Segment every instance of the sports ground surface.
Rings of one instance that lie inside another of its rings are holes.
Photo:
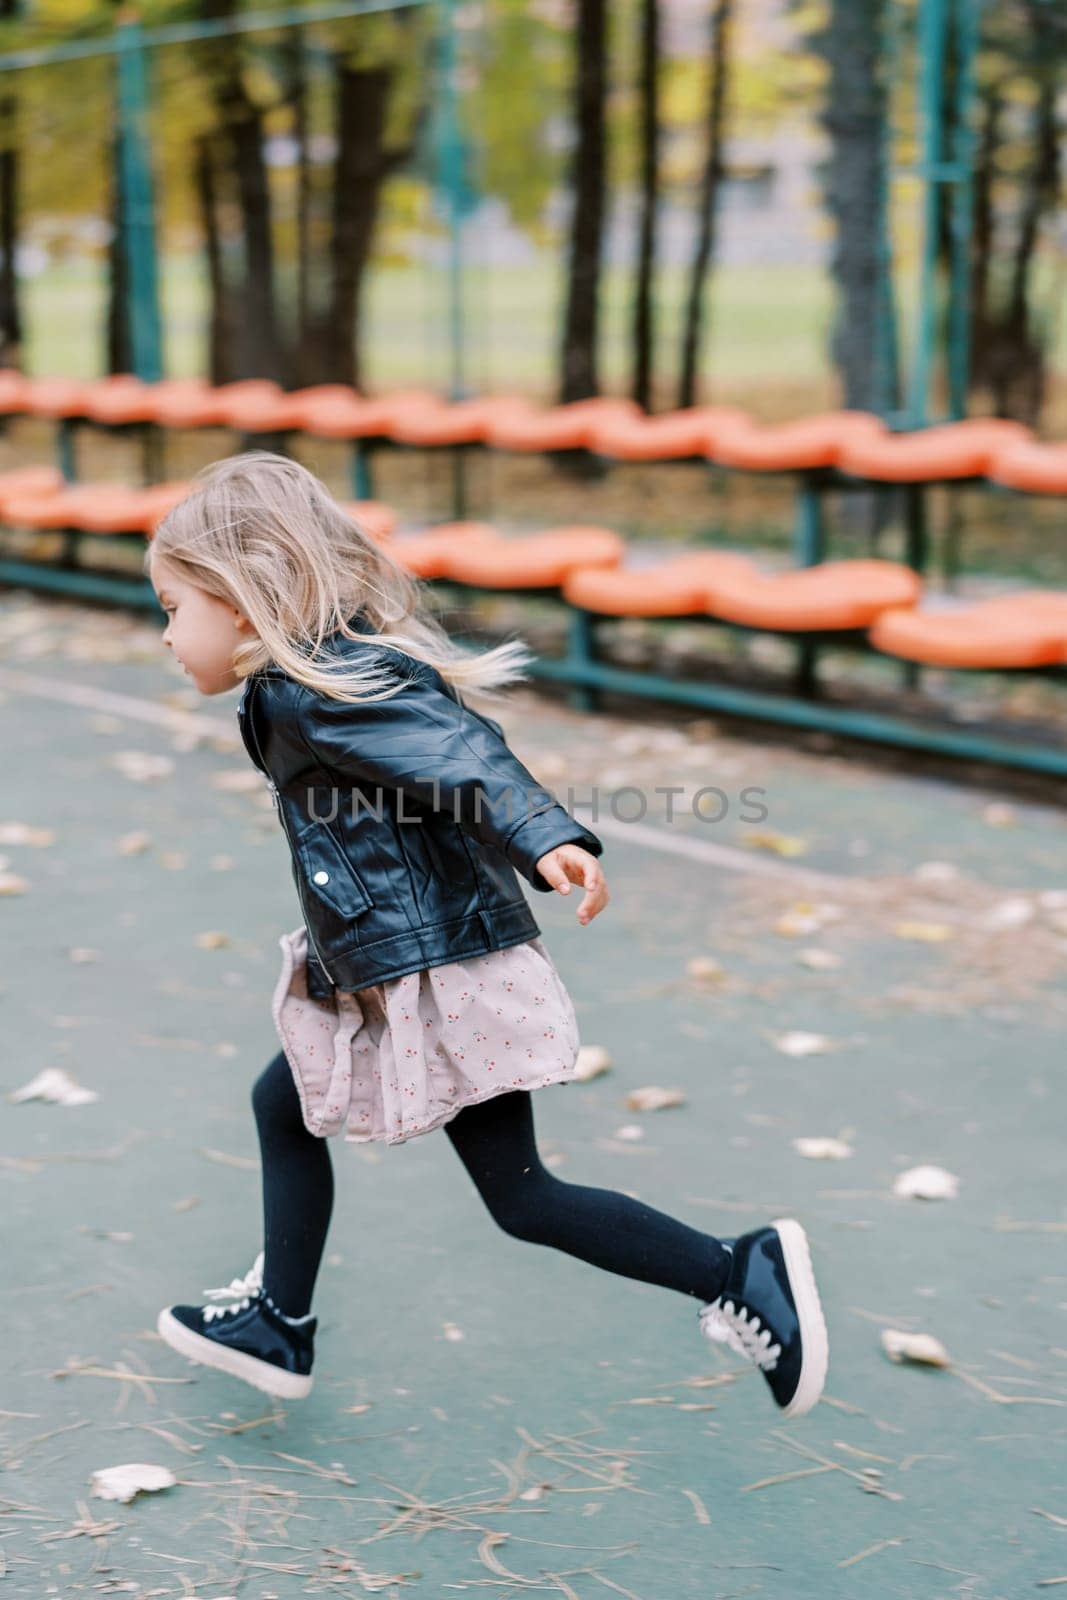
[[[695,1301],[509,1238],[493,1225],[442,1132],[390,1148],[334,1145],[338,1200],[318,1293],[317,1381],[308,1401],[275,1407],[244,1385],[181,1361],[154,1334],[157,1308],[244,1274],[258,1249],[259,1170],[248,1088],[277,1045],[269,1010],[283,933],[300,922],[283,839],[237,737],[234,697],[205,702],[186,686],[146,622],[8,593],[0,597],[0,726],[3,736],[3,1103],[1,1152],[6,1280],[0,1428],[4,1595],[268,1597],[539,1594],[649,1600],[863,1596],[1005,1600],[1067,1583],[1067,1360],[1062,1061],[1067,1005],[1067,820],[1060,797],[804,745],[640,709],[588,716],[524,687],[497,710],[519,755],[556,793],[602,794],[601,832],[611,905],[586,929],[563,898],[527,891],[577,1007],[584,1042],[608,1051],[609,1072],[535,1097],[540,1152],[559,1178],[625,1190],[709,1232],[732,1234],[787,1213],[808,1227],[831,1331],[826,1398],[807,1419],[781,1423],[759,1376],[699,1334]],[[725,821],[650,813],[636,826],[606,811],[611,789],[714,784],[730,798]],[[128,1461],[169,1467],[175,1486],[124,1505],[90,1496],[92,1473]],[[63,1068],[99,1098],[74,1107],[5,1098],[49,1066]],[[959,1195],[938,1202],[894,1197],[894,1178],[921,1163],[955,1174]],[[936,1337],[948,1367],[891,1363],[880,1344],[885,1329]],[[680,1090],[683,1105],[635,1111],[626,1095],[652,1085]],[[793,1139],[834,1137],[853,1152],[841,1160],[805,1159]],[[764,821],[741,821],[744,788],[763,789]]]

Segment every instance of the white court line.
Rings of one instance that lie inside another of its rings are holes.
[[[724,845],[671,832],[645,824],[603,816],[590,828],[603,836],[750,876],[771,878],[831,891],[855,886],[855,880],[814,871]],[[0,689],[26,694],[145,723],[173,732],[196,733],[210,737],[239,737],[235,713],[233,721],[199,712],[186,712],[140,698],[0,667]],[[575,803],[573,813],[578,821],[583,820],[579,813],[592,808]]]

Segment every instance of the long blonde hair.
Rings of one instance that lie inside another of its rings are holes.
[[[235,650],[232,667],[241,679],[273,662],[299,683],[334,699],[356,703],[385,699],[396,686],[395,673],[321,651],[330,635],[390,646],[436,669],[449,684],[495,694],[497,688],[525,677],[532,654],[520,640],[510,640],[476,654],[458,646],[425,606],[426,587],[346,514],[318,477],[290,458],[266,451],[250,451],[214,463],[199,473],[190,492],[159,524],[146,552],[145,572],[155,555],[190,583],[238,608],[250,620],[255,635]],[[361,609],[375,632],[370,636],[348,627],[349,620]]]

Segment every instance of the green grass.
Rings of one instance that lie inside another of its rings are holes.
[[[826,336],[831,301],[826,278],[813,270],[771,267],[755,269],[725,269],[717,275],[710,298],[704,371],[718,398],[727,398],[730,384],[825,385],[828,379]],[[477,263],[466,272],[468,379],[471,387],[518,388],[549,395],[556,386],[562,287],[559,272],[550,264],[492,269]],[[367,368],[373,385],[448,381],[449,322],[446,275],[440,268],[380,267],[369,280],[367,299]],[[27,368],[32,372],[89,377],[104,371],[106,286],[103,261],[81,260],[55,267],[25,284]],[[165,259],[162,278],[166,371],[175,377],[203,372],[207,300],[199,258],[171,255]],[[625,388],[628,376],[630,274],[613,269],[606,273],[603,303],[603,380],[608,388]],[[680,272],[663,272],[658,296],[659,368],[668,397],[677,367],[684,278]]]

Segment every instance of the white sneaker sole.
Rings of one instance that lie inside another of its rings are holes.
[[[294,1400],[306,1397],[312,1386],[312,1376],[290,1373],[238,1350],[219,1345],[214,1341],[196,1333],[175,1318],[168,1308],[158,1313],[157,1330],[163,1340],[178,1353],[198,1363],[216,1368],[240,1379],[261,1391],[278,1398]]]
[[[794,1218],[779,1218],[770,1224],[777,1230],[782,1246],[785,1265],[798,1316],[802,1345],[802,1365],[797,1388],[792,1399],[781,1411],[785,1417],[799,1416],[812,1409],[822,1394],[828,1367],[828,1334],[814,1275],[809,1244],[804,1228]]]

